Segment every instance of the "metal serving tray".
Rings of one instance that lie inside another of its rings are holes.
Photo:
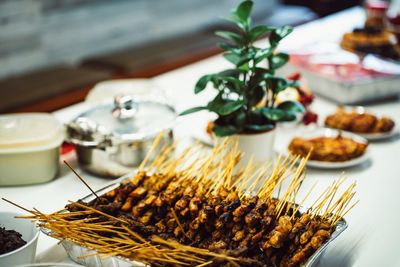
[[[67,240],[60,241],[71,260],[79,264],[89,267],[142,267],[146,266],[145,264],[125,258],[117,256],[111,257],[100,255],[93,255],[97,252],[92,249],[81,246]],[[306,267],[310,267],[317,266],[320,259],[326,250],[329,244],[335,240],[347,227],[347,222],[343,219],[338,222],[335,230],[332,234],[330,239],[325,242],[309,259],[303,266]],[[119,186],[124,181],[134,176],[135,172],[133,172],[113,181],[104,187],[96,191],[96,195],[101,195]],[[89,202],[95,198],[94,194],[90,194],[80,199],[85,202]],[[43,227],[41,230],[45,235],[51,236],[51,231]],[[308,210],[304,208],[299,211],[301,212]],[[65,212],[69,212],[66,209]]]

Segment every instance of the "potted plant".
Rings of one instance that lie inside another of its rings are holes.
[[[231,69],[224,70],[220,72],[202,76],[197,82],[194,89],[195,94],[201,93],[210,82],[216,91],[216,96],[205,106],[192,107],[180,114],[184,115],[204,110],[216,113],[218,117],[212,124],[211,130],[217,137],[234,136],[239,136],[239,147],[247,157],[254,155],[257,160],[264,160],[272,157],[276,123],[284,121],[291,121],[296,119],[296,113],[304,111],[302,105],[294,101],[286,101],[278,104],[276,100],[279,93],[290,87],[297,86],[297,81],[289,80],[275,75],[277,69],[287,63],[289,56],[285,53],[276,53],[276,49],[280,41],[292,32],[292,28],[288,26],[277,28],[261,25],[252,27],[251,23],[252,1],[246,0],[233,10],[227,20],[235,24],[236,31],[216,31],[217,35],[228,41],[219,45],[224,51],[224,58],[234,65]],[[267,47],[257,47],[254,43],[266,34],[269,34]]]

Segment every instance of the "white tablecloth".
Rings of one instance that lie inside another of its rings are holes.
[[[349,227],[330,247],[322,259],[320,266],[400,266],[400,249],[399,245],[400,235],[398,228],[400,220],[399,210],[400,196],[400,139],[396,137],[389,140],[372,143],[370,147],[371,160],[359,166],[345,170],[345,174],[348,178],[348,182],[357,181],[357,196],[361,201],[346,217]],[[0,196],[10,199],[26,207],[35,207],[44,212],[49,212],[57,210],[64,206],[68,200],[75,200],[89,193],[87,189],[65,166],[61,166],[61,170],[57,179],[49,183],[31,186],[13,187],[6,187],[0,188]],[[168,94],[173,97],[178,111],[209,100],[209,92],[197,96],[193,96],[193,87],[198,78],[204,74],[221,70],[230,66],[219,55],[156,77],[154,81],[161,87],[167,90]],[[337,40],[343,32],[351,29],[363,22],[363,15],[361,9],[355,8],[331,17],[296,28],[295,32],[283,44],[284,49],[289,50],[294,47],[318,40]],[[57,241],[42,234],[39,239],[37,254],[37,262],[65,262],[69,261],[62,247],[57,245]],[[342,174],[342,170],[322,170],[308,169],[308,179],[304,187],[318,181],[314,196]],[[196,120],[200,121],[202,116],[195,116],[181,119],[175,130],[177,138],[192,134],[201,128],[195,125]],[[387,114],[393,117],[398,125],[400,124],[400,102],[391,103],[379,104],[369,107],[372,111],[382,114]],[[62,121],[67,122],[86,108],[87,104],[81,103],[53,113]],[[335,105],[322,99],[317,98],[312,107],[322,117],[326,114],[335,110]],[[90,185],[94,188],[100,187],[110,180],[99,178],[80,171]],[[4,202],[0,202],[0,211],[15,210],[15,208]],[[74,155],[68,155],[68,160],[79,170]]]

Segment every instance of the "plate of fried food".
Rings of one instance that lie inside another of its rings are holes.
[[[309,157],[307,164],[310,167],[331,169],[351,167],[362,163],[368,160],[369,158],[367,151],[368,141],[364,138],[355,134],[334,129],[326,128],[305,128],[292,135],[286,137],[277,149],[279,153],[284,155],[291,154],[292,156]]]
[[[365,110],[365,108],[360,106],[354,107],[346,107],[340,106],[334,114],[327,116],[324,123],[326,127],[333,128],[350,132],[355,133],[371,141],[375,140],[379,140],[389,138],[393,136],[398,133],[395,122],[391,118],[384,116],[377,116]]]

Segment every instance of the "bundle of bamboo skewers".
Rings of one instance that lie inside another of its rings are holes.
[[[27,217],[38,221],[39,225],[49,230],[52,236],[61,240],[68,240],[79,245],[93,249],[97,253],[108,256],[119,256],[153,266],[298,266],[306,262],[314,252],[326,242],[334,231],[337,224],[354,206],[355,184],[351,185],[339,195],[344,179],[338,179],[313,201],[312,205],[304,212],[301,206],[313,192],[314,186],[307,190],[303,198],[298,199],[299,191],[306,177],[305,168],[306,159],[301,159],[298,165],[299,158],[284,158],[278,157],[275,163],[253,164],[252,160],[244,166],[239,165],[241,155],[236,144],[225,140],[216,145],[211,152],[204,152],[200,145],[193,146],[174,156],[175,144],[164,148],[153,161],[148,163],[148,156],[143,162],[134,176],[124,181],[116,188],[86,203],[81,201],[69,203],[65,210],[49,214],[44,214],[37,210],[29,210],[32,215]],[[157,138],[153,147],[157,145]]]

